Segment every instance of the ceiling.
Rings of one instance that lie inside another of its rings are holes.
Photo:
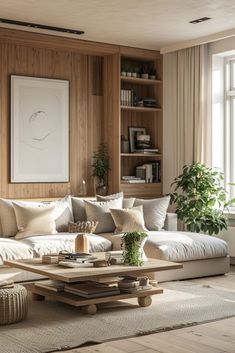
[[[83,39],[150,49],[159,49],[163,47],[209,35],[219,32],[231,29],[235,27],[235,0],[0,0],[0,17],[4,18],[31,22],[54,26],[84,30],[85,34],[78,37]],[[197,24],[190,24],[187,22],[201,17],[211,17],[212,19],[203,23]]]

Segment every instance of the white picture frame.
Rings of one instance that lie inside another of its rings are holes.
[[[69,80],[52,79],[24,76],[11,75],[11,183],[40,183],[69,182]]]

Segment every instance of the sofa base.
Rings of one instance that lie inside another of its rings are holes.
[[[183,268],[181,269],[164,271],[155,273],[149,276],[153,279],[158,280],[158,282],[163,282],[175,280],[180,280],[212,276],[217,275],[222,275],[228,273],[230,269],[230,260],[228,255],[227,257],[215,258],[182,262]]]

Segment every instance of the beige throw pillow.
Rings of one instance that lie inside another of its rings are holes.
[[[13,205],[15,212],[16,218],[18,230],[19,230],[14,239],[21,239],[36,235],[57,234],[56,226],[53,214],[55,206],[54,202],[48,205],[36,206],[23,206],[13,201]]]
[[[85,208],[88,222],[89,221],[98,221],[99,223],[97,227],[95,232],[96,234],[103,233],[111,233],[115,231],[115,225],[110,212],[110,208],[121,209],[122,207],[122,197],[117,199],[103,202],[89,201],[84,200]]]
[[[110,209],[111,214],[113,219],[116,226],[116,233],[130,232],[139,231],[147,231],[147,230],[145,226],[143,214],[143,208],[142,206],[138,206],[131,209]]]

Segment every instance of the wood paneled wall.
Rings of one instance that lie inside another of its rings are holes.
[[[48,197],[62,196],[69,193],[78,194],[79,187],[83,177],[87,183],[87,193],[91,196],[94,192],[93,181],[91,177],[91,161],[93,152],[102,140],[103,120],[104,103],[103,94],[103,57],[80,54],[78,50],[70,49],[48,48],[48,41],[43,49],[43,43],[40,42],[40,46],[34,46],[26,41],[19,44],[15,39],[8,40],[0,36],[0,154],[0,197],[15,198]],[[70,183],[50,183],[14,184],[10,183],[10,74],[50,78],[65,79],[70,81]],[[56,42],[56,38],[52,39]]]

